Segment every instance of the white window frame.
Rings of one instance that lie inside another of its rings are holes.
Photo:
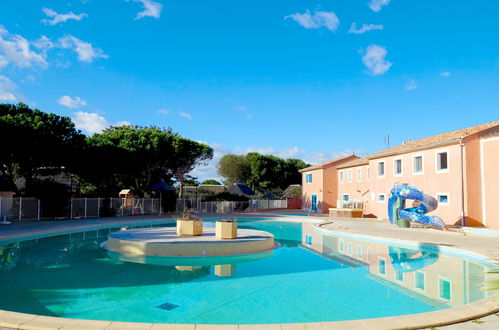
[[[377,196],[377,202],[380,203],[385,203],[386,201],[386,194],[382,193],[378,193]],[[384,196],[384,199],[382,200],[380,200],[380,196]]]
[[[424,162],[424,155],[422,154],[415,154],[417,155],[413,155],[412,160],[412,169],[413,175],[424,175],[424,167],[425,169]],[[421,163],[422,169],[420,172],[416,172],[416,165],[415,161],[417,157],[421,157]]]
[[[357,182],[362,182],[362,168],[358,168],[357,171]]]
[[[427,287],[427,276],[426,271],[423,271],[419,270],[414,273],[414,286],[415,290],[421,291],[426,293]],[[424,289],[418,288],[417,285],[417,274],[419,273],[423,274],[424,282],[423,280],[424,285]]]
[[[387,276],[387,271],[388,265],[385,258],[379,257],[378,256],[377,262],[378,260],[377,267],[377,273],[382,276],[385,277]],[[380,260],[383,260],[384,262],[384,274],[380,272]]]
[[[448,206],[450,203],[450,194],[446,192],[438,192],[436,193],[436,197],[438,204],[438,206]],[[442,196],[447,196],[447,202],[440,202],[439,197]]]
[[[357,248],[357,258],[361,260],[363,259],[363,247],[362,245],[358,245]]]
[[[348,243],[347,241],[347,254],[350,256],[354,255],[353,254],[353,243],[349,241]]]
[[[346,172],[348,173],[347,177],[348,181],[348,183],[351,183],[353,180],[353,173],[352,169],[350,169]]]
[[[377,169],[376,167],[377,173],[377,177],[380,178],[384,178],[386,175],[386,162],[384,161],[378,161],[377,164]],[[383,175],[380,175],[380,167],[379,167],[382,162],[383,166]]]
[[[371,167],[367,166],[366,173],[366,181],[369,181],[370,179],[370,168]]]
[[[447,173],[449,172],[450,164],[450,153],[448,149],[443,149],[445,150],[439,150],[435,151],[435,172],[438,173]],[[447,168],[445,169],[439,169],[439,154],[442,154],[445,153],[447,154]]]
[[[446,301],[451,301],[452,299],[452,282],[449,278],[438,275],[437,277],[438,285],[438,295],[439,299]],[[450,286],[449,291],[450,296],[449,299],[443,298],[440,296],[441,288],[441,280],[446,281],[448,282]]]
[[[395,273],[393,274],[395,274],[394,278],[396,282],[400,283],[404,283],[405,279],[404,272],[400,271],[400,272],[395,271]],[[400,280],[402,281],[398,280],[397,275],[400,274],[402,275],[402,280]]]
[[[403,160],[400,156],[399,158],[395,158],[393,161],[393,173],[394,177],[398,177],[403,176]],[[400,173],[396,173],[396,161],[400,161],[401,163],[401,171]]]
[[[339,239],[341,240],[338,240],[338,251],[341,252],[345,252],[344,240],[343,239]]]
[[[342,185],[344,182],[344,171],[340,171],[339,174],[339,180]]]

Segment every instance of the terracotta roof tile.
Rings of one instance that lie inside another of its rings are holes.
[[[446,133],[441,134],[416,140],[412,141],[380,151],[370,155],[366,156],[366,158],[371,159],[378,158],[383,156],[402,153],[407,152],[413,149],[428,147],[435,145],[442,144],[448,142],[456,141],[457,142],[460,138],[464,138],[469,136],[486,130],[495,127],[499,126],[499,121],[496,121],[487,123]]]
[[[313,170],[319,169],[323,168],[328,165],[334,165],[334,163],[341,163],[341,162],[353,157],[358,158],[355,154],[349,154],[351,155],[344,156],[315,165],[299,170],[300,173]]]
[[[364,157],[362,158],[358,158],[353,160],[337,166],[337,168],[344,168],[356,166],[369,164],[369,159],[368,159]]]

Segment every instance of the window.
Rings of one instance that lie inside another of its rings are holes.
[[[311,245],[312,243],[312,236],[310,235],[306,235],[306,244]]]
[[[447,204],[449,203],[449,199],[448,194],[441,193],[437,193],[437,200],[439,203],[440,204]]]
[[[339,250],[340,252],[344,252],[344,242],[343,240],[339,240]]]
[[[347,245],[347,253],[348,255],[352,255],[353,254],[352,243],[353,242],[348,242]]]
[[[357,257],[358,259],[362,259],[363,251],[363,249],[361,245],[357,246]]]
[[[312,183],[312,174],[306,174],[306,183]]]
[[[451,285],[450,281],[442,278],[439,278],[439,296],[441,299],[450,300],[451,300]]]
[[[378,194],[378,202],[384,202],[386,198],[385,195],[386,194]]]
[[[402,159],[397,159],[395,160],[394,161],[394,174],[395,176],[399,176],[402,175]]]
[[[383,162],[379,162],[378,165],[378,177],[384,177],[385,173],[385,165],[384,167],[385,163]]]
[[[367,167],[367,175],[366,176],[368,182],[370,177],[369,171],[370,167]]]
[[[417,271],[415,275],[415,286],[416,288],[424,291],[425,289],[425,273],[420,271]]]
[[[415,156],[414,159],[414,166],[413,170],[414,174],[422,174],[423,172],[423,157],[421,156]]]
[[[357,182],[361,182],[362,180],[362,169],[360,168],[358,169],[357,170]]]
[[[403,282],[404,276],[403,277],[404,273],[403,272],[399,270],[400,271],[396,271],[396,281],[401,282]]]
[[[350,170],[352,169],[348,170],[348,181],[349,183],[352,182],[352,178],[353,174],[352,175],[352,170]]]
[[[379,257],[378,264],[378,273],[384,275],[386,274],[386,261],[384,259],[380,258]]]
[[[441,152],[437,153],[437,171],[447,171],[448,169],[448,152]]]
[[[349,194],[343,194],[342,196],[342,200],[345,201],[349,201]]]
[[[344,181],[344,172],[342,171],[341,170],[339,174],[340,178],[340,183],[343,183]]]

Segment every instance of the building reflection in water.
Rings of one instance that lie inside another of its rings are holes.
[[[325,235],[318,231],[314,230],[314,225],[304,223],[302,227],[302,246],[317,253],[346,267],[365,267],[370,272],[367,276],[376,281],[381,282],[388,286],[396,288],[400,291],[425,301],[429,299],[435,304],[442,304],[452,307],[460,306],[486,298],[491,293],[483,290],[485,283],[489,282],[493,276],[486,266],[467,260],[440,254],[437,246],[422,245],[417,249],[412,249],[387,245],[382,243],[337,236],[333,234]]]

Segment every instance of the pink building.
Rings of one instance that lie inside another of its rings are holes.
[[[302,209],[312,212],[323,213],[328,213],[329,208],[336,207],[337,195],[337,178],[338,178],[336,166],[343,164],[359,157],[352,155],[339,158],[323,163],[299,170],[302,174]]]
[[[321,190],[337,190],[338,201],[359,201],[363,203],[364,214],[383,219],[388,219],[387,208],[388,195],[394,184],[399,183],[411,185],[436,198],[439,202],[438,208],[431,214],[440,216],[449,225],[487,226],[499,228],[499,155],[499,121],[489,123],[438,135],[408,142],[352,161],[334,166],[338,176],[336,188],[326,181]]]

